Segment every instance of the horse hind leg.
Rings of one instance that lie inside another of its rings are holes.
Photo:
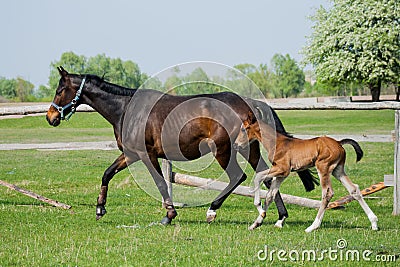
[[[151,157],[150,155],[146,156],[141,161],[146,165],[164,201],[163,205],[166,208],[167,212],[166,216],[161,219],[161,224],[166,225],[170,224],[177,215],[177,213],[174,207],[171,197],[168,192],[168,188],[162,173],[162,171],[157,158],[155,157]]]
[[[368,218],[371,223],[371,226],[372,230],[378,230],[378,224],[377,226],[378,219],[377,217],[365,201],[361,193],[358,185],[353,183],[349,178],[344,171],[344,169],[342,166],[338,166],[333,173],[333,174],[343,185],[348,191],[352,197],[358,201],[361,207],[362,207]]]

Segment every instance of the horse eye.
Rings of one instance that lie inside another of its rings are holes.
[[[56,93],[59,97],[61,95],[64,89],[63,87],[59,87],[56,89]]]

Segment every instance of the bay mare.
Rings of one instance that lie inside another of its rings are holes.
[[[168,225],[177,215],[176,211],[167,190],[167,185],[163,177],[158,158],[167,158],[171,160],[194,160],[211,151],[220,165],[226,172],[230,181],[226,188],[221,192],[211,204],[207,212],[207,221],[212,222],[216,216],[216,211],[237,186],[245,180],[246,176],[238,164],[236,157],[237,151],[232,149],[232,145],[239,131],[241,123],[247,116],[254,105],[261,109],[270,109],[268,105],[259,101],[243,98],[233,93],[227,92],[211,94],[184,96],[173,96],[153,90],[143,89],[130,89],[106,82],[97,76],[93,75],[70,74],[63,68],[59,67],[60,78],[54,99],[46,115],[48,123],[53,126],[58,126],[63,119],[68,119],[80,104],[86,104],[90,106],[103,116],[113,127],[118,147],[123,153],[104,171],[96,208],[96,218],[99,219],[107,213],[105,207],[107,200],[108,183],[116,174],[134,162],[141,160],[147,167],[157,187],[163,198],[167,213],[161,222]],[[260,155],[259,143],[255,142],[249,147],[239,151],[247,160],[256,172],[269,168]],[[312,190],[317,182],[307,169],[298,173],[307,191]],[[278,191],[275,200],[279,213],[278,226],[282,226],[283,220],[289,216]],[[278,131],[287,134],[276,113],[272,111],[273,119]],[[175,120],[169,118],[178,118],[179,125],[174,125]],[[270,183],[266,181],[268,187]]]

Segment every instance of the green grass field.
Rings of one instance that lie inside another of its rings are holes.
[[[150,184],[154,183],[146,172],[136,172],[132,174],[127,170],[121,172],[111,181],[107,206],[108,214],[99,221],[95,221],[95,206],[103,172],[120,153],[116,151],[50,151],[20,150],[16,151],[0,151],[0,179],[73,206],[72,210],[61,210],[1,186],[0,188],[0,266],[235,266],[268,266],[272,264],[279,266],[373,266],[386,259],[391,267],[398,265],[400,252],[399,241],[400,217],[392,217],[393,189],[388,188],[373,195],[366,200],[379,219],[380,232],[370,231],[370,224],[358,203],[352,202],[346,205],[346,209],[327,211],[320,229],[310,234],[303,232],[315,218],[316,210],[287,204],[289,216],[283,229],[273,228],[278,212],[273,204],[269,210],[264,225],[252,232],[246,229],[258,215],[252,203],[252,198],[231,195],[219,211],[216,221],[208,226],[205,220],[207,206],[181,208],[172,225],[165,227],[157,224],[165,214],[160,202],[147,194],[135,183],[138,175],[148,176]],[[361,134],[390,134],[394,126],[394,111],[278,111],[279,115],[288,131],[298,134]],[[71,120],[56,128],[49,127],[43,117],[0,120],[0,143],[17,143],[112,140],[112,129],[97,113],[78,113]],[[347,171],[352,180],[363,188],[383,180],[383,175],[393,173],[393,143],[360,143],[366,155],[359,163],[355,164],[355,154],[352,149],[348,149]],[[312,192],[306,193],[296,175],[291,175],[280,188],[283,193],[320,200],[320,188]],[[215,162],[198,176],[210,177],[221,172]],[[343,187],[333,180],[335,199],[348,194]],[[247,169],[248,179],[244,184],[249,185],[253,172]],[[347,242],[346,248],[338,248],[338,240]],[[315,260],[307,260],[307,254],[316,252]],[[359,258],[350,258],[358,252]],[[394,263],[391,254],[397,257]],[[363,259],[363,253],[370,261]],[[298,256],[297,261],[289,260]],[[306,260],[302,262],[302,253]]]

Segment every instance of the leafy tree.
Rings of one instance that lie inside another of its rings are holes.
[[[175,74],[171,76],[165,81],[164,86],[166,90],[166,92],[172,94],[176,94],[176,91],[180,86],[183,82],[182,81],[178,76],[179,75]]]
[[[398,0],[332,0],[333,5],[329,10],[321,6],[311,19],[314,21],[313,32],[306,47],[304,48],[303,53],[305,55],[304,62],[314,65],[318,78],[323,81],[327,80],[341,82],[355,81],[366,84],[370,89],[373,101],[379,101],[382,83],[398,83],[400,72],[400,5]]]
[[[18,77],[16,81],[16,95],[18,99],[22,102],[34,100],[31,98],[33,97],[33,93],[34,85],[28,81],[25,80],[19,77]]]
[[[234,68],[235,68],[245,75],[249,76],[257,72],[257,69],[255,65],[247,63],[242,63],[244,64],[239,64],[234,66]]]
[[[127,87],[135,88],[139,88],[143,82],[144,82],[148,79],[148,75],[144,73],[142,73],[138,65],[130,60],[128,61],[123,62],[124,73],[125,77],[124,77]]]
[[[271,97],[272,87],[273,89],[272,75],[271,71],[268,68],[266,64],[260,64],[254,73],[249,75],[249,76],[255,83],[264,95],[267,96]]]
[[[235,68],[244,74],[252,80],[256,85],[261,92],[266,96],[271,96],[270,94],[272,86],[271,75],[271,73],[266,64],[260,64],[257,68],[256,66],[252,64],[245,63],[243,64],[235,65],[234,68]]]
[[[94,74],[103,77],[107,80],[118,85],[130,88],[138,88],[147,78],[146,74],[142,73],[138,65],[130,60],[124,61],[119,58],[116,59],[108,57],[104,54],[100,54],[93,57],[87,58],[84,56],[79,56],[71,52],[66,52],[62,54],[60,61],[51,62],[51,70],[49,80],[49,85],[53,93],[55,88],[57,88],[59,79],[60,78],[56,67],[62,66],[71,73],[78,73],[82,74],[87,73]]]
[[[295,60],[293,59],[287,54],[284,56],[280,54],[275,54],[271,61],[271,68],[273,85],[273,93],[275,97],[279,97],[286,98],[290,96],[295,96],[299,94],[304,89],[305,77],[303,70],[299,68]]]
[[[57,88],[60,77],[58,72],[57,69],[58,66],[62,66],[71,73],[83,73],[85,72],[86,64],[86,58],[83,56],[79,56],[75,54],[72,52],[66,52],[61,55],[60,61],[52,62],[50,65],[51,68],[49,80],[49,86],[54,90]]]
[[[164,90],[169,93],[177,95],[185,95],[196,94],[213,93],[218,92],[224,90],[220,85],[224,85],[224,80],[218,76],[212,78],[208,77],[207,73],[200,67],[196,68],[191,72],[185,75],[180,76],[180,69],[177,67],[173,69],[171,74],[165,82],[163,91]]]
[[[4,97],[4,98],[11,99],[15,98],[17,96],[16,89],[16,80],[14,79],[8,79],[1,77],[0,78],[0,95]]]
[[[37,91],[36,90],[35,96],[39,99],[44,99],[49,98],[49,97],[54,95],[54,90],[49,87],[50,86],[40,85]]]
[[[176,93],[179,95],[200,94],[203,93],[209,93],[213,92],[213,87],[210,83],[212,82],[204,70],[200,67],[198,67],[184,77],[183,78],[184,85],[176,88]]]

